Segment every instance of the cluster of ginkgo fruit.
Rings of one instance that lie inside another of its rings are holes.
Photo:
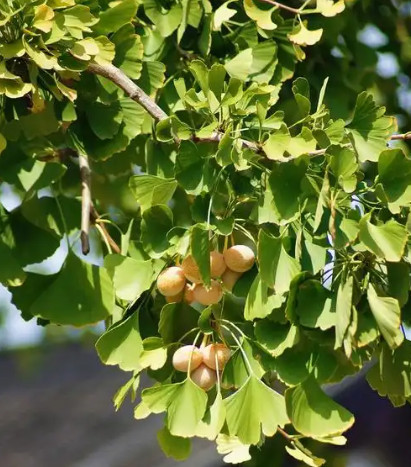
[[[181,266],[173,266],[166,269],[160,274],[157,280],[157,287],[160,293],[165,297],[168,303],[185,301],[190,304],[194,302],[198,302],[202,305],[207,306],[218,303],[222,299],[224,291],[223,286],[230,292],[242,274],[253,267],[255,260],[255,256],[253,250],[245,245],[235,245],[221,253],[215,250],[210,253],[210,271],[212,280],[210,286],[206,286],[203,282],[199,268],[193,257],[189,255],[182,261]]]
[[[182,261],[181,266],[173,266],[166,269],[160,274],[157,280],[158,291],[165,297],[168,303],[179,302],[183,301],[189,304],[196,302],[204,306],[208,306],[218,303],[222,298],[225,290],[231,292],[235,284],[242,274],[252,268],[255,262],[255,256],[253,250],[245,245],[235,245],[221,253],[215,250],[210,253],[210,267],[211,283],[207,287],[203,282],[198,266],[190,254]],[[224,343],[213,343],[206,346],[202,344],[199,348],[194,345],[186,345],[178,349],[173,356],[173,366],[177,371],[190,372],[190,376],[193,382],[203,389],[207,391],[215,385],[217,378],[217,373],[221,372],[230,357],[231,351]]]

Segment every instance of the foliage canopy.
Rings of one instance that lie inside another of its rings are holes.
[[[411,402],[410,344],[404,337],[404,326],[410,325],[410,243],[411,163],[406,145],[409,133],[398,134],[398,121],[406,132],[411,122],[402,105],[397,76],[387,77],[376,72],[377,50],[359,39],[366,26],[379,32],[385,52],[397,59],[399,78],[411,63],[408,11],[394,3],[353,0],[294,0],[291,6],[268,0],[118,0],[0,0],[0,278],[25,320],[36,319],[42,327],[50,324],[83,326],[105,320],[106,330],[95,345],[102,361],[130,373],[130,379],[114,396],[117,409],[130,392],[134,401],[143,371],[156,381],[152,387],[143,389],[134,415],[139,420],[153,413],[165,413],[165,426],[157,435],[164,453],[181,460],[190,454],[190,438],[196,436],[214,440],[228,463],[249,460],[251,446],[261,446],[266,437],[284,435],[288,454],[312,466],[324,463],[304,446],[304,438],[342,445],[355,417],[323,392],[322,384],[336,383],[370,365],[367,378],[372,388],[398,406]],[[233,244],[246,244],[256,253],[257,263],[224,293],[223,300],[207,307],[179,302],[167,303],[155,287],[159,273],[192,253],[206,287],[211,283],[210,250],[224,251]],[[172,356],[179,345],[201,342],[221,341],[231,348],[231,356],[212,391],[204,392],[189,376],[173,371]],[[63,242],[68,242],[68,254],[59,272],[42,274],[33,266],[51,257]]]

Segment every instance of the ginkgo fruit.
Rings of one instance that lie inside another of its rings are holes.
[[[182,292],[186,284],[186,280],[182,268],[175,266],[168,268],[161,272],[157,279],[157,288],[161,294],[167,297],[175,296]]]
[[[255,260],[255,255],[252,249],[245,245],[235,245],[228,249],[224,253],[224,259],[227,267],[233,271],[238,272],[243,272],[247,271],[253,267]]]
[[[191,255],[188,255],[182,262],[181,267],[187,280],[188,280],[194,283],[201,283],[202,281],[201,275],[197,264],[194,259]]]
[[[205,347],[200,350],[202,354],[203,358],[203,363],[213,370],[223,371],[225,365],[230,358],[231,354],[230,350],[227,346],[222,343],[213,343]]]
[[[183,294],[183,300],[188,304],[192,304],[190,303],[194,302],[194,289],[195,285],[193,284],[186,284],[185,287]]]
[[[203,357],[201,352],[198,348],[193,345],[188,345],[178,348],[173,355],[172,362],[173,366],[177,371],[188,372],[190,359],[191,361],[190,370],[194,370],[199,367],[202,363]]]
[[[199,303],[206,306],[218,303],[221,299],[223,295],[223,290],[221,285],[217,280],[212,280],[210,287],[206,287],[205,285],[201,284],[196,284],[194,291],[194,300]]]
[[[175,295],[171,296],[166,296],[165,298],[167,303],[178,303],[182,301],[184,297],[185,288],[181,292]]]
[[[226,265],[223,254],[215,250],[210,253],[210,267],[211,277],[214,278],[220,277],[224,272],[226,269]]]
[[[201,388],[206,391],[210,390],[215,384],[217,380],[217,376],[215,371],[206,365],[202,363],[197,369],[192,372],[190,376],[192,380],[195,384]]]
[[[233,271],[231,269],[227,268],[221,278],[223,283],[223,284],[227,290],[231,292],[234,286],[243,273],[239,272]]]

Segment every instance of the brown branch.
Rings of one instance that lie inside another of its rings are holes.
[[[113,65],[104,65],[90,64],[87,69],[92,73],[105,77],[121,88],[129,97],[139,104],[157,121],[168,118],[168,115],[159,107],[155,101],[121,71],[120,69]],[[191,141],[198,142],[218,142],[223,138],[224,134],[216,130],[210,137],[204,138],[200,138],[194,135]],[[258,143],[240,139],[243,148],[248,148],[259,154],[264,154],[263,147]],[[411,139],[411,131],[404,134],[392,135],[390,140],[407,140]],[[271,0],[260,0],[294,12],[300,12],[293,8],[283,5]],[[308,153],[308,155],[313,157],[325,154],[326,149],[320,149]],[[288,162],[294,159],[292,157],[283,157],[275,160],[277,162]]]
[[[99,222],[100,215],[99,214],[95,208],[92,204],[91,209],[90,217],[93,223],[98,223],[98,224],[103,232],[106,239],[108,243],[111,247],[114,252],[119,254],[121,253],[121,249],[114,239],[111,236],[103,222]]]
[[[92,202],[91,201],[91,187],[90,189],[91,175],[90,168],[88,158],[86,154],[78,154],[79,159],[80,173],[82,188],[81,194],[82,199],[81,216],[81,234],[80,236],[81,240],[82,252],[85,256],[89,253],[90,249],[89,237],[90,221],[90,215]]]
[[[133,100],[142,106],[155,120],[159,121],[168,118],[168,115],[155,103],[153,99],[149,96],[117,67],[111,64],[105,65],[89,64],[87,71],[106,78],[114,83],[119,87]]]
[[[276,1],[270,0],[260,0],[261,2],[269,4],[281,9],[283,9],[292,13],[296,14],[300,14],[301,12],[301,10],[299,9],[293,8],[283,4]]]

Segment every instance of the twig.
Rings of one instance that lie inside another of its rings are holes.
[[[270,0],[259,0],[264,3],[270,4],[277,7],[278,8],[283,9],[290,12],[295,14],[299,14],[301,11],[301,9],[299,9],[293,8],[283,4],[276,1]]]
[[[105,225],[103,222],[99,222],[100,215],[99,214],[95,208],[92,204],[91,209],[90,217],[93,223],[98,224],[102,233],[103,233],[106,240],[112,249],[115,253],[119,254],[121,253],[121,249],[114,239],[112,238]]]
[[[91,204],[91,194],[90,181],[91,179],[90,168],[87,154],[79,154],[79,160],[80,172],[82,187],[82,197],[81,220],[81,236],[80,234],[82,249],[82,253],[86,256],[90,250],[89,236]]]
[[[150,97],[118,68],[113,65],[105,65],[89,64],[88,71],[104,77],[108,79],[121,88],[132,99],[139,104],[158,122],[169,117],[157,104],[154,100]],[[219,142],[225,134],[215,130],[208,138],[203,138],[193,135],[191,139],[195,142]],[[258,154],[264,154],[263,147],[258,143],[240,139],[240,142],[243,148],[250,149]],[[403,134],[392,135],[390,140],[407,140],[411,139],[411,131]],[[326,148],[312,151],[307,154],[312,157],[323,155],[326,153]],[[288,162],[294,159],[291,157],[282,157],[275,160],[277,162]],[[298,10],[279,4],[277,6],[281,5],[291,11],[298,13]],[[267,3],[275,4],[279,3],[271,0],[261,0]]]
[[[115,66],[110,64],[106,65],[89,64],[87,70],[92,73],[105,77],[117,85],[133,100],[141,105],[155,120],[159,121],[168,118],[168,116],[154,101],[151,97],[150,97],[118,68]]]

